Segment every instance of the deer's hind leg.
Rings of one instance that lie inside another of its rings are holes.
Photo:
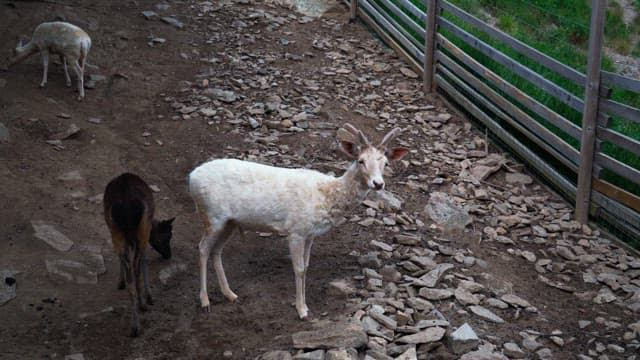
[[[66,83],[65,83],[67,87],[70,87],[71,85],[71,79],[68,71],[67,60],[65,56],[61,55],[60,56],[60,61],[62,62],[64,70],[65,78]]]

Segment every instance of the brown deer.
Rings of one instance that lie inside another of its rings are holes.
[[[138,176],[130,173],[125,173],[111,180],[106,188],[104,195],[104,215],[111,234],[113,246],[120,260],[120,276],[117,289],[123,289],[127,286],[130,294],[132,310],[131,332],[130,336],[137,337],[141,329],[137,310],[146,311],[148,306],[153,304],[149,289],[145,250],[148,243],[166,259],[171,257],[170,241],[172,236],[172,223],[175,218],[163,221],[154,221],[154,201],[152,192],[148,185]],[[142,291],[142,281],[144,281],[144,298]]]

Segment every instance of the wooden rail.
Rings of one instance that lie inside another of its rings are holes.
[[[640,109],[610,98],[613,89],[620,89],[640,94],[640,81],[601,70],[597,54],[602,51],[601,39],[596,38],[603,28],[606,0],[592,0],[594,14],[591,25],[589,74],[584,74],[556,60],[477,18],[446,0],[420,0],[426,8],[425,12],[411,0],[352,0],[358,16],[369,25],[417,71],[423,74],[425,94],[437,89],[477,119],[566,197],[577,202],[583,201],[575,216],[585,223],[587,214],[611,223],[627,235],[640,239],[640,195],[612,184],[604,179],[602,170],[608,170],[640,186],[640,170],[615,158],[602,150],[602,145],[607,143],[640,156],[640,141],[610,128],[610,117],[620,118],[640,125]],[[586,128],[567,119],[560,111],[542,103],[528,92],[497,74],[497,68],[517,76],[539,90],[582,115]],[[527,58],[553,73],[584,89],[584,97],[579,96],[509,56],[505,48]],[[464,49],[472,49],[485,57],[476,58]],[[535,150],[518,139],[524,139],[534,146]],[[552,165],[547,158],[555,159]],[[490,39],[490,44],[482,39]]]

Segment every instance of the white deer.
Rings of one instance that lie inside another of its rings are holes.
[[[372,145],[363,132],[346,123],[338,132],[339,147],[353,162],[340,178],[307,169],[291,169],[274,167],[251,162],[232,159],[218,159],[202,164],[189,174],[189,190],[204,224],[204,234],[199,244],[200,262],[200,300],[203,311],[210,312],[210,303],[207,291],[207,262],[211,250],[213,250],[213,262],[221,291],[228,300],[235,301],[238,297],[229,287],[222,263],[221,256],[224,245],[235,230],[269,231],[287,235],[295,275],[296,295],[296,309],[301,319],[306,319],[309,314],[305,296],[305,276],[309,263],[310,252],[314,238],[329,231],[332,226],[340,222],[346,212],[362,201],[370,190],[380,190],[384,188],[383,172],[388,162],[400,159],[409,152],[406,148],[387,148],[387,144],[402,131],[398,127],[390,131],[377,146]]]
[[[14,50],[14,56],[9,61],[10,66],[17,63],[38,52],[41,53],[44,68],[42,80],[39,87],[44,87],[47,82],[49,54],[55,54],[59,55],[64,67],[66,86],[71,87],[71,79],[68,72],[67,62],[71,64],[78,78],[78,100],[82,100],[85,96],[84,87],[84,70],[87,56],[91,46],[91,40],[88,34],[80,28],[72,24],[65,22],[45,22],[36,27],[30,41],[24,46],[21,39],[18,40],[18,44]]]

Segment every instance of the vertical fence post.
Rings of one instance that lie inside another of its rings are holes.
[[[437,14],[437,0],[427,0],[427,10],[425,38],[425,57],[423,74],[424,86],[424,93],[431,93],[435,87],[433,82],[434,70],[436,30]]]
[[[599,112],[601,63],[603,46],[603,37],[606,12],[606,0],[592,0],[592,14],[591,18],[587,70],[586,77],[584,107],[582,123],[582,131],[580,155],[580,162],[577,187],[575,219],[585,225],[588,221],[590,205],[593,164],[595,150],[597,121]]]
[[[356,20],[357,14],[357,1],[359,0],[350,0],[350,22],[352,22]]]

